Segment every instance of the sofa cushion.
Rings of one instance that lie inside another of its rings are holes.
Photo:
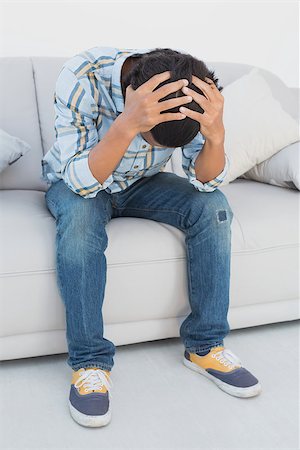
[[[35,82],[38,108],[39,112],[43,152],[45,154],[53,144],[55,140],[55,133],[54,122],[55,118],[54,103],[54,94],[56,81],[64,63],[69,58],[65,57],[33,57],[32,60],[33,68],[35,76]]]
[[[244,173],[272,156],[286,146],[300,140],[300,134],[298,122],[282,108],[281,104],[273,97],[272,92],[261,71],[257,68],[253,68],[250,73],[245,75],[224,88],[222,92],[225,98],[224,109],[225,143],[225,149],[230,160],[230,166],[223,185],[232,181]]]
[[[7,211],[0,225],[1,240],[0,244],[2,249],[0,261],[1,292],[0,307],[4,313],[1,317],[0,329],[3,335],[10,335],[35,331],[46,331],[65,328],[63,310],[56,282],[55,239],[56,233],[55,220],[48,210],[43,192],[23,190],[8,190],[0,192],[0,209]],[[108,261],[107,287],[106,292],[107,299],[103,312],[107,323],[125,322],[134,318],[146,319],[172,317],[183,307],[186,294],[185,248],[183,235],[181,231],[153,221],[136,218],[118,218],[110,221],[107,227],[109,246],[106,252]],[[144,292],[143,282],[150,276],[157,281]],[[159,291],[165,300],[156,297]],[[136,292],[133,298],[128,294],[132,291]]]
[[[111,324],[181,317],[189,313],[185,237],[183,232],[167,224],[140,218],[120,217],[112,219],[107,225],[108,245],[105,253],[107,260],[107,280],[103,310],[104,323]],[[222,189],[230,203],[234,214],[232,228],[231,307],[242,306],[286,300],[297,298],[298,219],[297,214],[298,197],[296,191],[240,179]],[[0,191],[0,209],[7,211],[1,222],[1,249],[0,270],[1,292],[0,307],[2,312],[0,328],[3,336],[42,331],[46,332],[65,328],[64,310],[56,282],[55,241],[56,231],[55,220],[47,209],[43,192],[23,190]],[[146,279],[150,281],[145,289]]]
[[[46,183],[40,179],[42,150],[38,113],[36,101],[34,80],[32,66],[30,58],[26,57],[2,57],[0,60],[0,79],[1,83],[0,90],[0,122],[1,126],[6,132],[23,140],[29,144],[32,150],[25,157],[21,158],[6,171],[1,174],[0,181],[0,189],[34,189],[41,190],[45,189]]]
[[[295,119],[299,119],[299,90],[296,88],[290,88],[275,74],[267,70],[252,65],[239,63],[229,62],[211,61],[213,62],[208,62],[208,66],[216,71],[216,74],[220,74],[220,84],[225,87],[239,78],[247,74],[249,74],[254,67],[259,69],[260,73],[268,84],[272,92],[273,97],[279,102],[284,110]]]
[[[13,136],[1,129],[0,130],[0,174],[11,165],[18,161],[18,159],[23,156],[31,150],[30,146],[24,141],[17,137]]]
[[[299,159],[300,155],[300,140],[282,149],[274,155],[261,163],[255,166],[240,177],[245,179],[259,181],[261,182],[283,187],[300,190],[300,163]]]

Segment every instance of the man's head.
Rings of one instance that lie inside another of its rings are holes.
[[[192,83],[192,74],[205,81],[205,77],[212,79],[220,91],[224,88],[218,86],[218,78],[215,78],[214,71],[210,71],[203,61],[199,60],[192,56],[169,48],[156,48],[148,53],[136,54],[132,57],[136,60],[122,81],[122,91],[125,92],[128,85],[130,84],[134,90],[150,79],[155,74],[167,71],[171,71],[171,77],[166,81],[160,84],[155,90],[168,83],[184,78],[188,80],[190,88],[203,95],[202,91]],[[155,126],[148,133],[142,133],[143,137],[151,144],[166,147],[180,147],[192,141],[200,130],[199,123],[188,117],[182,120],[163,122]],[[203,109],[193,100],[186,107],[198,112],[203,113]],[[159,100],[162,101],[184,95],[182,91],[177,91]],[[162,114],[168,112],[179,112],[179,106],[177,107],[163,111]]]

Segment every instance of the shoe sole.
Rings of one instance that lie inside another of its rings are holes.
[[[247,398],[252,397],[258,395],[262,392],[262,388],[260,382],[252,386],[244,388],[232,386],[218,379],[196,364],[188,360],[184,356],[183,360],[183,364],[190,369],[195,371],[203,375],[215,383],[220,389],[229,394],[233,396],[243,398]]]
[[[82,413],[75,408],[73,406],[69,400],[69,407],[70,413],[73,419],[79,424],[86,427],[101,427],[107,425],[111,420],[111,409],[109,408],[107,412],[103,415],[87,415]]]

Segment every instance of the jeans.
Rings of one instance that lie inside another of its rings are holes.
[[[115,345],[103,336],[103,323],[102,310],[106,281],[107,261],[104,253],[108,243],[108,239],[105,226],[111,219],[121,217],[139,217],[169,224],[181,230],[185,235],[189,302],[191,311],[180,325],[179,333],[186,350],[194,353],[219,345],[224,345],[224,337],[231,331],[227,319],[229,303],[230,266],[231,254],[231,225],[233,213],[224,194],[218,188],[212,192],[199,192],[187,179],[170,172],[160,172],[150,177],[143,177],[123,191],[111,194],[102,189],[96,197],[88,199],[74,193],[62,179],[51,185],[45,195],[47,206],[56,221],[56,269],[57,283],[66,313],[66,336],[69,356],[66,363],[74,370],[90,366],[111,370],[114,364]]]

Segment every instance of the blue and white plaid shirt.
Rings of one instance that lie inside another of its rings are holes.
[[[122,65],[127,57],[133,54],[148,52],[152,49],[120,49],[112,47],[94,47],[72,57],[64,63],[57,79],[54,96],[55,122],[56,141],[41,160],[42,168],[42,179],[50,184],[62,179],[73,192],[85,198],[94,198],[101,189],[109,193],[114,193],[125,189],[142,177],[151,176],[163,170],[174,152],[174,148],[164,148],[152,146],[138,134],[134,137],[118,165],[109,177],[101,184],[92,174],[88,164],[88,153],[103,137],[119,114],[124,110],[124,102],[120,82]],[[225,153],[226,164],[222,172],[213,180],[203,183],[196,179],[195,172],[195,160],[202,149],[205,141],[200,132],[189,144],[182,147],[182,167],[190,182],[200,191],[212,192],[224,181],[228,168],[228,158]]]

